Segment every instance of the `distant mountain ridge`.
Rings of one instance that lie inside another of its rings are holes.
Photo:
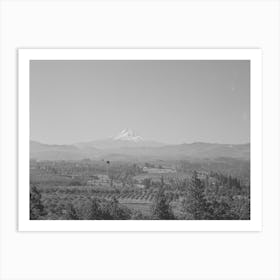
[[[161,147],[153,148],[137,148],[131,149],[129,148],[125,149],[121,149],[122,154],[134,155],[136,156],[141,153],[141,157],[148,156],[158,158],[166,158],[174,160],[177,159],[195,158],[200,159],[206,158],[211,159],[224,157],[225,158],[238,158],[246,160],[250,159],[250,143],[242,144],[224,144],[208,143],[196,142],[190,144],[166,145]]]
[[[224,144],[197,142],[189,144],[169,145],[154,141],[146,140],[142,137],[138,135],[131,129],[123,129],[117,136],[105,139],[86,142],[69,145],[50,145],[34,141],[30,141],[30,157],[39,160],[80,160],[86,158],[95,159],[104,158],[104,157],[124,160],[143,159],[167,159],[178,160],[190,158],[195,158],[200,159],[207,158],[211,159],[223,157],[233,158],[237,158],[246,160],[250,160],[250,144]]]
[[[38,142],[34,141],[30,141],[30,157],[35,159],[42,160],[80,160],[86,158],[87,158],[88,153],[89,154],[87,150],[82,150],[77,147],[73,145],[53,145],[45,144]],[[97,152],[98,150],[97,149],[93,152]]]
[[[107,147],[102,143],[102,148],[97,148],[92,145],[97,142],[94,141],[84,145],[78,144],[77,146],[73,145],[50,145],[41,143],[34,141],[30,141],[30,158],[41,160],[79,160],[87,158],[96,159],[108,158],[114,160],[145,160],[152,159],[173,160],[196,159],[235,158],[245,160],[250,160],[250,144],[237,144],[233,145],[223,144],[198,143],[174,145],[154,146],[136,146],[131,145],[123,146],[123,143],[118,142],[122,140],[114,140],[117,141],[117,145],[112,146],[110,140]]]

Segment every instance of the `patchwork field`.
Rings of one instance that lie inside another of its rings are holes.
[[[44,209],[43,219],[68,219],[69,209],[71,209],[72,217],[80,217],[80,219],[95,219],[91,211],[98,208],[103,214],[97,215],[96,220],[103,216],[107,219],[154,219],[157,207],[165,207],[167,217],[174,219],[185,219],[192,218],[191,209],[185,202],[201,204],[208,212],[204,215],[219,219],[247,219],[250,214],[250,188],[247,177],[242,176],[238,178],[211,171],[204,168],[194,172],[188,165],[186,170],[180,161],[176,166],[173,162],[167,163],[163,166],[156,163],[112,163],[109,170],[105,164],[85,161],[71,162],[64,161],[60,162],[44,161],[46,162],[32,162],[30,172],[30,181],[31,187],[36,187],[35,196],[40,197],[39,207]],[[202,200],[196,202],[197,198]],[[119,212],[118,216],[113,216]]]

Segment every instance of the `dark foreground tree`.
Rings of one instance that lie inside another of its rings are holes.
[[[41,199],[41,194],[38,188],[34,185],[32,185],[30,191],[30,219],[32,220],[36,220],[41,218],[46,214]]]
[[[240,216],[234,208],[232,200],[231,195],[229,195],[210,197],[207,198],[205,191],[205,186],[203,182],[198,178],[197,172],[194,172],[192,176],[191,180],[186,197],[183,201],[182,205],[183,211],[186,215],[187,219],[204,220],[233,220],[240,219]]]
[[[160,189],[155,198],[154,202],[152,206],[152,218],[158,220],[170,220],[175,219],[175,217],[173,213],[171,208],[170,203],[164,193],[164,189]]]
[[[183,207],[183,211],[192,219],[198,220],[209,219],[209,205],[205,197],[204,190],[205,192],[205,187],[203,183],[198,177],[198,173],[194,170],[191,180],[186,197],[183,201],[182,205]]]

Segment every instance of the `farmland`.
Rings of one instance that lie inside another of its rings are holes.
[[[99,207],[106,209],[113,204],[126,214],[119,219],[152,219],[154,208],[160,192],[168,208],[172,213],[172,217],[178,219],[192,219],[183,206],[188,197],[193,180],[193,175],[195,171],[198,182],[204,185],[203,194],[209,203],[224,203],[222,207],[229,207],[235,211],[229,218],[243,219],[249,218],[249,211],[247,206],[249,202],[249,173],[245,174],[244,167],[238,177],[227,176],[213,171],[217,165],[217,161],[209,165],[202,162],[176,162],[172,161],[134,162],[116,162],[85,160],[76,161],[42,161],[30,160],[30,186],[35,187],[40,196],[40,202],[45,213],[38,218],[43,219],[66,219],[69,207],[80,215],[80,219],[92,219],[84,214],[92,201],[94,200]],[[246,164],[237,160],[235,170],[238,175],[241,166]],[[234,166],[232,162],[228,164],[230,173]],[[224,219],[225,215],[220,217],[216,215],[215,217]],[[110,219],[115,217],[108,215]]]

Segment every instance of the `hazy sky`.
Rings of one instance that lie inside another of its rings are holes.
[[[47,61],[30,61],[30,139],[45,143],[54,144],[69,144],[77,142],[95,140],[114,136],[125,128],[131,128],[139,135],[148,140],[154,140],[167,143],[187,143],[199,141],[225,143],[244,143],[250,141],[250,61]]]

